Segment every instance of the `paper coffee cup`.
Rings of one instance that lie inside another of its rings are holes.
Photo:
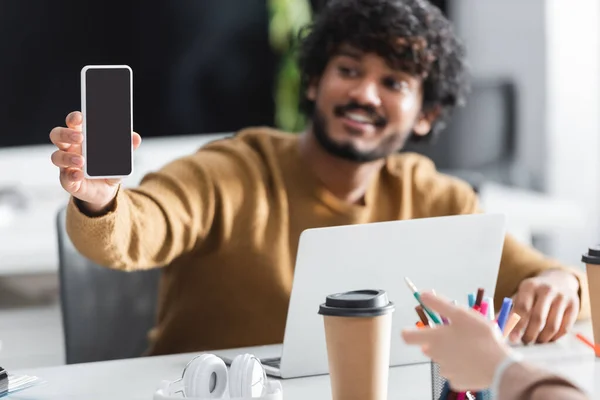
[[[394,306],[388,299],[386,292],[382,290],[359,290],[327,296],[325,303],[320,306],[319,314],[323,315],[332,395],[332,400],[387,400],[390,356],[392,317]]]
[[[586,265],[586,272],[590,299],[591,315],[593,330],[593,339],[595,344],[600,344],[600,245],[589,248],[587,253],[582,256],[582,260]]]

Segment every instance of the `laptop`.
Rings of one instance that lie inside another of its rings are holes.
[[[505,216],[497,214],[474,214],[308,229],[302,232],[300,238],[283,344],[254,347],[250,350],[261,360],[268,375],[284,379],[329,374],[323,319],[318,313],[319,306],[329,294],[362,289],[384,289],[396,307],[393,313],[390,366],[397,366],[428,362],[417,346],[407,346],[400,337],[401,329],[414,326],[419,319],[414,309],[417,304],[403,277],[409,277],[420,291],[435,289],[437,293],[466,304],[468,293],[483,287],[488,297],[494,293],[505,236]],[[237,353],[232,349],[214,353],[230,363]]]

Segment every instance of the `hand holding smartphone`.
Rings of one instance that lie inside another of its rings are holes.
[[[63,188],[74,197],[81,200],[83,207],[92,213],[101,213],[112,204],[122,178],[129,176],[133,171],[133,151],[141,144],[141,137],[133,131],[132,71],[130,67],[123,65],[85,66],[81,72],[81,90],[82,112],[72,112],[67,115],[65,127],[59,126],[50,131],[50,139],[57,149],[51,156],[52,163],[60,168],[60,181]]]

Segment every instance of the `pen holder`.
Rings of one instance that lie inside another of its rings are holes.
[[[469,400],[493,400],[493,398],[490,390],[485,390],[476,392],[472,391],[469,392],[471,397],[467,395],[463,397],[458,396],[450,391],[448,382],[440,373],[438,364],[431,362],[431,372],[432,394],[432,400],[462,400],[460,399]]]

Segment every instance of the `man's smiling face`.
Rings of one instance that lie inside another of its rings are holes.
[[[431,130],[431,124],[421,113],[423,91],[421,79],[392,68],[383,58],[373,53],[367,53],[344,44],[329,60],[321,77],[307,88],[307,97],[315,103],[313,119],[313,133],[321,145],[331,154],[356,162],[366,162],[380,159],[400,150],[412,132],[418,135],[426,135]]]

